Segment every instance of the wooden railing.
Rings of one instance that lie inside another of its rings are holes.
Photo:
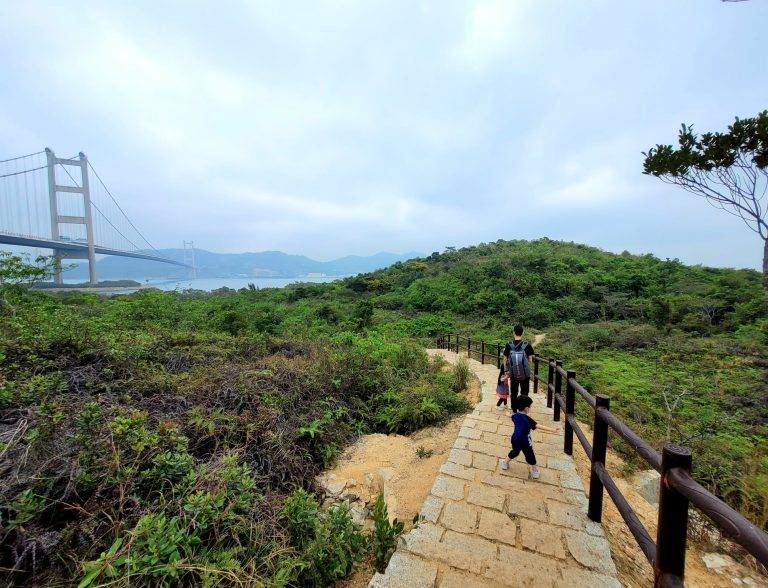
[[[601,522],[604,490],[609,495],[643,553],[654,569],[655,587],[684,587],[685,555],[688,526],[688,511],[691,504],[706,516],[729,538],[740,545],[763,565],[768,567],[768,535],[691,478],[692,455],[690,449],[670,443],[664,444],[661,454],[610,411],[610,397],[599,394],[593,396],[578,382],[574,371],[563,368],[561,361],[535,355],[532,377],[534,394],[538,392],[540,364],[547,367],[546,391],[548,407],[553,408],[553,419],[559,421],[564,418],[564,453],[572,455],[574,434],[591,461],[591,469],[588,502],[588,517],[595,522]],[[661,474],[657,532],[654,541],[608,472],[605,463],[610,430],[623,439],[644,461]],[[456,335],[440,335],[437,340],[438,347],[464,353],[482,362],[501,366],[503,346]],[[576,400],[579,396],[593,409],[592,444],[575,419]]]

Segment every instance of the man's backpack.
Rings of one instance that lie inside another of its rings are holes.
[[[509,369],[511,377],[518,381],[521,381],[530,378],[530,366],[525,352],[528,345],[525,341],[510,342]]]

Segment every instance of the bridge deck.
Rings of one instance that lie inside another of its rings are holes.
[[[88,244],[83,242],[55,240],[38,237],[12,234],[0,231],[0,244],[58,250],[74,256],[87,258]],[[95,245],[95,254],[111,255],[149,260],[189,268],[188,264],[151,254],[143,253],[139,251],[126,251]]]
[[[421,511],[425,521],[403,537],[384,574],[376,574],[369,586],[375,588],[392,587],[467,588],[501,586],[563,586],[620,587],[608,544],[600,525],[589,520],[586,515],[587,501],[582,484],[571,458],[562,452],[563,435],[534,432],[534,446],[541,473],[540,480],[529,479],[529,469],[521,455],[506,472],[499,468],[499,458],[507,455],[512,427],[508,410],[503,414],[495,408],[495,387],[498,369],[470,359],[471,369],[482,382],[482,400],[465,420],[451,452],[439,473]],[[554,426],[551,409],[546,409],[545,394],[532,395],[531,415],[538,423]],[[434,350],[429,353],[442,355],[451,363],[459,356],[444,350]]]

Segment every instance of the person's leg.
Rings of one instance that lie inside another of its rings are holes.
[[[512,408],[513,412],[517,412],[515,408],[514,409],[515,404],[515,400],[518,395],[518,389],[520,382],[510,377],[510,404]]]
[[[529,445],[530,446],[523,447],[522,451],[525,457],[526,461],[531,467],[531,475],[533,479],[538,479],[540,476],[540,472],[536,464],[536,459],[533,447]]]
[[[515,380],[515,395],[514,397],[516,398],[523,395],[523,391],[525,390],[527,396],[527,388],[523,388],[523,383],[527,380]],[[513,411],[516,412],[518,411]]]
[[[520,386],[520,394],[522,395],[529,396],[530,378],[526,378],[526,379],[519,382]]]
[[[532,446],[529,445],[522,448],[518,452],[522,451],[526,460],[529,465],[536,466],[536,459],[534,451]]]
[[[520,448],[516,448],[513,446],[509,453],[507,457],[500,460],[500,465],[502,470],[507,470],[509,466],[509,460],[516,458],[519,454],[521,450]]]
[[[500,407],[502,404],[506,406],[507,402],[507,399],[502,397],[500,397],[497,402],[497,407]]]

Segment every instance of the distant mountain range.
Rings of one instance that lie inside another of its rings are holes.
[[[307,277],[315,275],[338,276],[351,275],[377,270],[397,262],[423,256],[415,251],[401,254],[382,252],[369,256],[352,255],[325,262],[314,260],[302,255],[292,255],[277,251],[270,251],[234,254],[228,253],[216,253],[200,249],[194,250],[198,278],[279,277],[284,278]],[[133,258],[109,256],[97,261],[97,272],[99,280],[178,278],[188,277],[189,270],[168,264]],[[87,264],[83,263],[65,272],[66,279],[88,279]],[[185,262],[185,253],[183,249],[161,249],[160,254],[170,259]]]

